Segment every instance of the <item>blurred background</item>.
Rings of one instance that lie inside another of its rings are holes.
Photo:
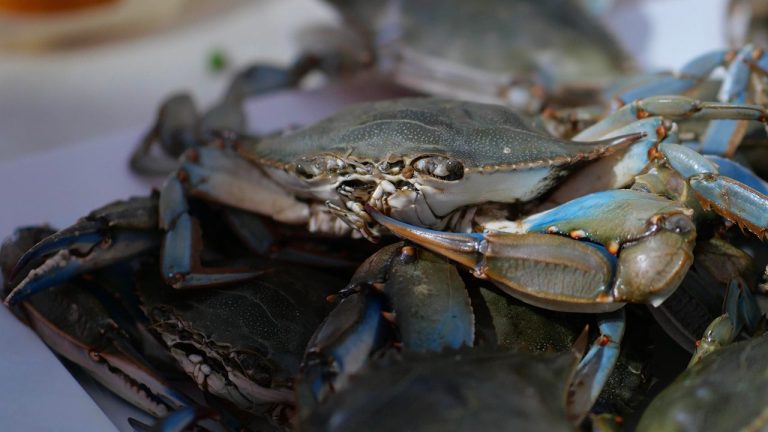
[[[55,147],[70,145],[119,130],[147,127],[152,121],[160,101],[172,92],[186,90],[191,91],[200,106],[208,106],[221,95],[232,72],[256,60],[286,66],[300,51],[303,31],[321,25],[340,25],[341,20],[333,8],[320,0],[211,1],[207,0],[71,0],[77,9],[61,10],[66,1],[25,0],[0,0],[0,161]],[[726,45],[727,0],[589,0],[588,4],[644,70],[675,69],[695,54]],[[217,55],[226,63],[218,73],[212,71],[211,63]],[[58,5],[58,12],[40,12],[49,4]]]

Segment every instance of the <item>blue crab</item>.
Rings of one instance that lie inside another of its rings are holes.
[[[246,118],[241,106],[246,98],[277,90],[298,86],[308,73],[318,69],[333,77],[369,72],[424,94],[490,103],[499,103],[534,111],[548,98],[583,100],[587,94],[596,94],[605,80],[616,78],[632,69],[631,62],[609,33],[573,0],[523,0],[512,2],[501,0],[483,0],[470,3],[459,0],[436,1],[432,0],[342,1],[331,0],[344,19],[348,31],[336,30],[312,37],[312,45],[287,69],[260,64],[246,68],[235,76],[221,100],[207,112],[199,115],[191,96],[177,93],[166,100],[158,112],[156,123],[151,127],[131,159],[131,167],[140,174],[167,173],[175,168],[175,159],[186,149],[200,146],[215,136],[215,130],[246,131]],[[155,143],[171,158],[153,157],[150,150]]]
[[[713,431],[754,430],[764,430],[768,424],[764,400],[766,388],[766,368],[765,355],[768,350],[768,337],[764,334],[711,352],[687,370],[674,382],[655,398],[646,410],[638,426],[638,431],[675,430],[700,430],[704,429]]]
[[[187,152],[178,171],[169,177],[160,194],[159,222],[148,216],[141,227],[95,216],[39,244],[21,259],[21,264],[45,257],[38,268],[15,280],[16,286],[6,301],[12,302],[48,286],[50,278],[62,278],[158,245],[156,241],[120,241],[118,236],[142,236],[146,228],[165,230],[161,273],[176,288],[222,283],[249,278],[254,273],[201,267],[199,234],[186,197],[196,197],[266,215],[284,223],[306,224],[311,232],[340,235],[356,232],[370,238],[378,237],[383,223],[388,229],[439,250],[510,289],[510,293],[547,308],[585,312],[615,310],[627,301],[660,303],[676,288],[689,265],[696,232],[693,216],[710,215],[695,204],[695,200],[763,237],[767,224],[764,219],[765,195],[735,180],[719,175],[717,165],[675,142],[674,128],[664,127],[665,118],[690,117],[764,120],[766,111],[756,106],[701,102],[681,96],[652,97],[632,103],[587,131],[606,139],[592,143],[568,142],[546,135],[509,109],[499,106],[427,98],[386,101],[354,107],[294,134],[255,141],[223,141]],[[487,203],[520,203],[534,200],[558,186],[558,179],[584,163],[622,148],[626,149],[613,168],[611,188],[626,186],[647,167],[670,167],[690,190],[687,203],[681,202],[664,182],[648,182],[644,189],[669,195],[664,197],[642,191],[611,190],[578,197],[554,209],[527,217],[517,222],[494,220],[496,206]],[[564,286],[565,279],[506,279],[504,272],[518,265],[539,267],[533,249],[548,257],[548,274],[576,276]],[[413,224],[429,229],[446,229],[466,234],[446,234],[409,228],[402,224]],[[645,281],[642,273],[657,265],[654,281]],[[465,233],[480,226],[486,233]],[[613,255],[619,257],[614,277]],[[579,241],[552,234],[567,234]],[[628,217],[612,217],[612,211]]]
[[[386,246],[363,262],[345,289],[339,292],[340,301],[309,342],[298,392],[298,403],[306,412],[317,406],[322,407],[333,394],[344,391],[355,376],[365,370],[370,360],[392,348],[409,353],[441,352],[480,345],[486,348],[536,353],[569,351],[581,327],[591,321],[576,319],[567,326],[566,320],[543,316],[524,306],[518,306],[515,322],[527,330],[519,334],[512,334],[503,323],[491,324],[481,322],[484,318],[478,316],[481,300],[471,300],[465,284],[457,271],[445,258],[400,242]],[[587,413],[598,396],[618,357],[618,344],[624,334],[624,311],[598,316],[595,342],[575,369],[568,386],[567,412],[569,420],[578,423]],[[498,305],[489,316],[503,320],[510,305]],[[503,341],[489,340],[488,335],[496,330]],[[475,341],[478,334],[484,334],[485,340]],[[396,335],[389,334],[393,324]]]
[[[468,431],[482,429],[505,430],[574,430],[566,415],[567,382],[573,377],[578,357],[573,353],[535,356],[527,353],[494,353],[464,350],[427,355],[406,355],[402,360],[376,361],[354,380],[346,390],[332,396],[325,404],[310,411],[301,422],[301,429],[310,431],[395,430],[441,430]]]
[[[191,197],[267,215],[282,223],[307,225],[309,230],[326,236],[355,233],[375,240],[387,230],[470,268],[476,276],[492,280],[506,293],[543,308],[569,312],[605,313],[619,310],[626,302],[660,304],[677,288],[691,264],[697,228],[721,215],[764,238],[768,197],[749,186],[755,177],[741,173],[738,181],[720,174],[719,167],[693,150],[676,143],[675,118],[729,119],[765,121],[765,110],[760,106],[705,102],[679,96],[649,97],[632,103],[585,131],[599,141],[571,142],[549,136],[528,119],[503,106],[427,98],[394,100],[353,107],[297,133],[258,140],[229,137],[187,152],[160,192],[158,213],[139,206],[111,213],[101,210],[37,244],[22,257],[10,281],[14,287],[6,302],[13,303],[73,276],[158,248],[161,242],[161,273],[167,283],[179,289],[239,282],[257,276],[261,271],[204,266],[201,260],[201,236]],[[571,198],[563,205],[513,221],[500,218],[510,205],[530,203],[549,193],[562,191],[560,179],[572,171],[600,173],[590,162],[613,153],[622,155],[611,164],[610,189],[635,184],[635,190],[613,189]],[[623,326],[619,321],[597,344],[615,351]],[[368,311],[371,296],[344,298],[353,310]],[[597,373],[597,391],[587,392],[586,410],[597,394],[610,366]],[[609,365],[615,362],[615,355],[605,355]]]
[[[111,391],[152,416],[162,417],[179,408],[196,409],[202,401],[201,392],[189,392],[195,385],[210,398],[215,397],[226,401],[224,410],[239,413],[251,424],[263,423],[278,428],[287,420],[282,413],[293,404],[293,384],[306,343],[329,309],[324,297],[338,290],[341,281],[308,268],[298,272],[278,271],[273,262],[259,262],[265,268],[258,277],[232,285],[213,289],[180,292],[165,286],[157,270],[155,249],[132,260],[90,272],[87,278],[72,278],[20,304],[21,315],[54,352],[80,366]],[[47,228],[32,227],[21,229],[0,247],[3,273],[6,279],[21,255],[39,241],[56,232]],[[157,208],[157,196],[108,205],[98,214],[105,219],[114,218],[124,209]],[[223,259],[209,251],[214,259]],[[161,232],[154,231],[158,241]]]
[[[97,293],[98,287],[85,282],[69,281],[61,285],[54,287],[43,295],[37,296],[22,304],[16,312],[19,317],[28,323],[54,352],[84,369],[88,374],[118,395],[140,409],[155,416],[162,416],[173,410],[187,405],[190,401],[171,386],[166,378],[135,347],[136,340],[128,328],[119,326],[108,307],[100,302]],[[13,236],[5,240],[0,248],[3,274],[6,279],[18,258],[29,248],[55,231],[46,227],[27,227],[16,231]]]

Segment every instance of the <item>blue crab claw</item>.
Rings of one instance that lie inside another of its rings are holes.
[[[689,367],[699,362],[705,357],[724,346],[729,344],[734,340],[736,333],[733,320],[730,319],[729,314],[725,313],[712,321],[705,331],[703,336],[697,343],[696,349],[690,361]]]
[[[717,174],[703,173],[690,177],[688,183],[695,192],[700,203],[704,209],[709,209],[755,234],[762,240],[768,240],[768,197],[738,181]]]
[[[464,283],[454,265],[441,256],[400,242],[382,248],[360,265],[347,288],[338,295],[343,299],[320,327],[310,342],[304,364],[305,390],[308,386],[312,398],[301,398],[301,405],[307,407],[325,399],[328,394],[347,385],[347,377],[357,372],[376,349],[392,345],[409,352],[437,352],[474,345],[475,322],[471,304]],[[384,344],[391,323],[397,328],[398,341],[389,345]]]
[[[569,312],[606,312],[618,309],[626,302],[661,304],[677,287],[692,262],[692,251],[696,232],[688,210],[665,198],[637,191],[619,190],[591,194],[519,222],[501,222],[492,229],[506,229],[515,232],[448,233],[411,226],[385,216],[372,208],[367,208],[372,217],[395,234],[445,256],[473,270],[477,277],[490,279],[511,295],[538,307]],[[550,234],[567,234],[572,238]],[[591,242],[573,241],[580,238]]]
[[[185,406],[188,402],[186,398],[171,388],[154,368],[145,361],[122,336],[112,321],[103,317],[102,309],[91,300],[83,297],[87,294],[76,289],[70,289],[69,295],[73,295],[76,301],[83,300],[74,307],[83,309],[75,311],[69,298],[58,294],[48,299],[35,298],[35,303],[26,302],[22,304],[28,318],[30,325],[53,351],[85,369],[92,377],[124,399],[152,415],[159,416],[166,414],[168,410]],[[82,320],[94,319],[86,325],[75,326],[66,323],[66,314],[71,311],[74,316],[83,313],[90,314]],[[40,309],[48,311],[43,313]]]
[[[603,312],[620,308],[623,304],[597,301],[608,298],[608,289],[613,270],[613,258],[586,243],[575,242],[563,237],[537,233],[519,234],[492,233],[480,234],[447,233],[408,225],[385,216],[372,208],[367,208],[373,219],[397,235],[453,260],[472,270],[477,277],[490,279],[511,295],[530,304],[549,309],[578,312]]]
[[[94,212],[71,227],[58,232],[39,242],[20,258],[10,275],[10,284],[14,287],[4,301],[7,305],[13,305],[30,296],[82,273],[105,267],[109,265],[144,252],[158,246],[160,241],[159,230],[146,228],[153,223],[146,223],[147,215],[156,212],[156,201],[151,198],[136,198],[128,201],[114,203]],[[136,222],[125,216],[126,208],[135,212]],[[105,216],[105,210],[110,210],[112,218]],[[156,229],[156,215],[154,225]]]
[[[302,385],[297,386],[301,405],[311,406],[345,385],[350,375],[360,370],[366,362],[369,356],[382,342],[386,325],[381,317],[384,307],[384,297],[372,291],[370,287],[364,286],[359,289],[343,292],[341,301],[331,312],[310,340],[302,367]]]

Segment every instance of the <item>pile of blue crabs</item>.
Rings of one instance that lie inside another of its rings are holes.
[[[0,255],[6,304],[61,357],[83,369],[115,394],[158,419],[152,430],[299,430],[303,431],[404,430],[699,430],[768,430],[768,340],[765,335],[768,193],[766,180],[768,54],[753,46],[699,54],[674,73],[635,74],[617,44],[572,3],[545,1],[504,4],[514,11],[489,16],[473,2],[455,1],[453,13],[421,14],[431,2],[397,2],[398,7],[341,2],[338,6],[361,42],[304,54],[287,68],[256,64],[237,75],[221,103],[200,114],[188,95],[169,97],[130,162],[138,175],[168,175],[160,191],[108,203],[61,231],[45,226],[21,227],[4,241]],[[353,105],[315,124],[270,136],[249,137],[242,102],[247,98],[296,86],[314,69],[336,80],[347,74],[377,74],[421,95]],[[510,19],[532,22],[532,16],[558,30],[530,29],[533,47],[512,43]],[[473,30],[450,31],[470,16],[485,24]],[[495,52],[470,49],[482,41]],[[132,419],[136,431],[151,428]],[[503,10],[491,0],[476,3]],[[563,52],[558,62],[548,52]]]

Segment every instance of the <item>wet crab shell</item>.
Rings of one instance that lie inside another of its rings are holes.
[[[542,194],[578,162],[594,159],[611,152],[618,146],[636,140],[638,136],[626,136],[593,143],[574,143],[552,137],[537,128],[533,121],[503,106],[427,98],[410,98],[354,106],[301,131],[272,139],[239,142],[239,154],[264,168],[271,178],[299,197],[342,204],[339,193],[354,201],[365,201],[394,215],[399,219],[434,227],[449,214],[460,207],[486,202],[510,202],[530,200]]]

